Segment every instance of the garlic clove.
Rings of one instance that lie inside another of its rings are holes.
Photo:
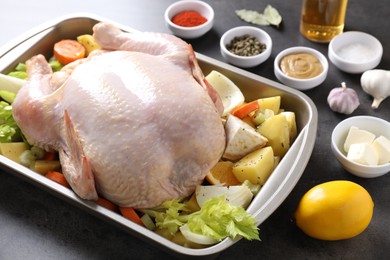
[[[350,88],[347,88],[345,82],[342,82],[340,87],[332,89],[329,94],[327,98],[327,101],[332,111],[345,114],[351,114],[360,104],[358,96],[355,90]]]

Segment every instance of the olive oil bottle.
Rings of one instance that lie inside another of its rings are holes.
[[[343,32],[348,0],[303,0],[302,5],[302,9],[300,26],[300,30],[301,34],[307,38],[312,41],[325,43],[331,41],[334,37]]]

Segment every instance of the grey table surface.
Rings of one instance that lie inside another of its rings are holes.
[[[360,115],[370,115],[390,120],[390,99],[383,102],[379,109],[374,111],[370,107],[372,98],[363,92],[360,86],[360,74],[354,75],[341,72],[331,64],[329,74],[323,85],[305,92],[315,103],[318,110],[319,122],[316,143],[310,160],[300,180],[284,202],[260,227],[261,242],[251,242],[242,240],[221,254],[220,259],[365,259],[389,259],[390,251],[390,174],[372,180],[355,177],[342,169],[331,152],[330,143],[331,132],[337,123],[348,117],[331,111],[327,105],[326,98],[330,90],[344,81],[358,92],[361,104],[351,116]],[[0,172],[0,259],[168,259],[172,256],[93,216],[10,174]],[[375,203],[374,216],[369,226],[361,235],[349,240],[330,242],[312,239],[302,233],[294,224],[293,215],[300,198],[307,190],[317,184],[336,179],[351,180],[364,186],[371,194]],[[24,32],[49,20],[74,12],[89,12],[105,17],[142,31],[170,32],[164,25],[163,12],[173,0],[150,0],[146,1],[128,0],[81,0],[51,1],[46,0],[28,1],[0,0],[0,46]],[[283,25],[278,29],[271,27],[261,27],[272,36],[274,44],[271,57],[263,64],[247,71],[276,81],[273,71],[273,61],[277,53],[288,47],[295,46],[309,46],[327,55],[328,44],[311,43],[299,34],[299,21],[301,1],[293,0],[289,1],[279,0],[270,1],[250,0],[209,0],[215,11],[215,24],[212,30],[201,38],[189,41],[197,52],[222,60],[219,50],[219,39],[224,32],[233,27],[247,24],[236,17],[234,10],[246,8],[262,11],[266,5],[270,4],[278,9],[283,18]],[[389,28],[390,0],[374,1],[350,0],[348,6],[345,31],[362,31],[370,33],[379,39],[384,49],[384,55],[378,68],[390,70],[390,37]]]

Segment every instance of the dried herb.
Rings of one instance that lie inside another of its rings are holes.
[[[267,5],[262,14],[254,10],[248,10],[244,9],[238,10],[235,11],[238,16],[243,20],[249,23],[255,24],[258,25],[265,25],[263,26],[272,25],[278,27],[282,21],[282,18],[277,10],[270,5]]]

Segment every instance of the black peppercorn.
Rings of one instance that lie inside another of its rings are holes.
[[[241,56],[252,56],[257,55],[261,53],[266,49],[266,45],[265,44],[260,42],[256,37],[248,34],[244,34],[246,35],[234,37],[230,43],[226,45],[226,48],[232,53]]]

